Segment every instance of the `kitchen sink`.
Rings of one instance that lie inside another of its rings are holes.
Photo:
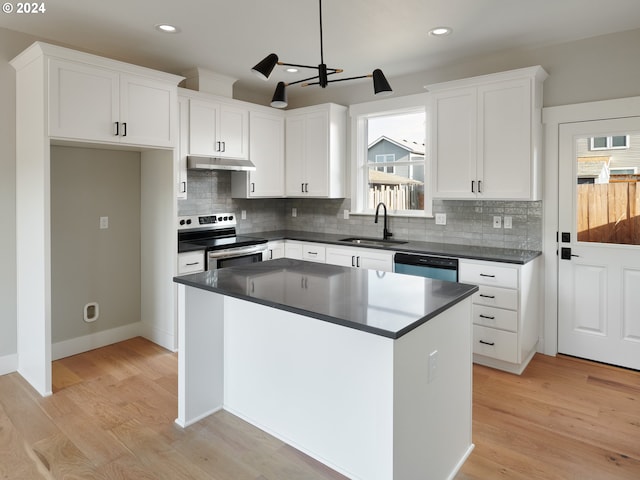
[[[379,246],[383,247],[404,244],[408,241],[386,240],[374,238],[358,237],[350,237],[339,240],[342,242],[350,243],[355,245],[370,246]]]

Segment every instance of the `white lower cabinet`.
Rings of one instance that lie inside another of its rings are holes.
[[[198,250],[198,251],[179,253],[178,256],[178,275],[182,275],[201,272],[205,270],[205,254],[204,250]]]
[[[345,266],[391,272],[393,269],[393,262],[394,252],[383,252],[374,249],[356,248],[349,248],[328,246],[326,249],[326,263],[336,265]]]
[[[473,356],[474,362],[518,374],[522,373],[535,353],[538,341],[540,324],[539,293],[539,275],[541,256],[523,265],[461,259],[459,265],[459,282],[479,285],[479,290],[473,297],[473,307],[472,311],[474,339]]]
[[[263,261],[274,260],[280,258],[285,258],[285,241],[271,241],[267,243],[267,250],[263,254]]]

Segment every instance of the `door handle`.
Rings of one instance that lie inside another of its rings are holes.
[[[561,250],[561,259],[566,260],[571,260],[572,257],[580,257],[579,255],[573,254],[571,248],[567,247],[562,247]]]

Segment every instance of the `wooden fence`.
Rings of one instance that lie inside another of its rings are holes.
[[[577,209],[578,241],[640,245],[640,183],[610,183],[608,184],[587,184],[577,185]]]

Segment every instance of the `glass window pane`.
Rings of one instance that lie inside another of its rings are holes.
[[[426,115],[423,111],[418,113],[397,114],[373,117],[368,119],[368,140],[367,171],[366,208],[374,209],[379,202],[384,202],[390,210],[424,210],[425,152]],[[384,167],[379,163],[386,163]]]
[[[606,149],[607,147],[607,137],[596,137],[592,138],[592,149]]]
[[[578,242],[640,245],[640,175],[636,174],[636,166],[640,166],[640,155],[629,149],[613,156],[591,155],[580,145],[586,145],[586,139],[577,139],[576,150],[576,206],[575,217]],[[615,146],[620,147],[627,143],[627,137],[630,143],[636,138],[640,138],[640,133],[627,136],[608,137],[615,141],[609,143],[608,148]],[[601,140],[606,137],[592,137],[591,145],[602,144]]]
[[[621,136],[613,136],[612,139],[612,147],[617,148],[622,148],[627,147],[627,137],[628,136],[625,135]]]

